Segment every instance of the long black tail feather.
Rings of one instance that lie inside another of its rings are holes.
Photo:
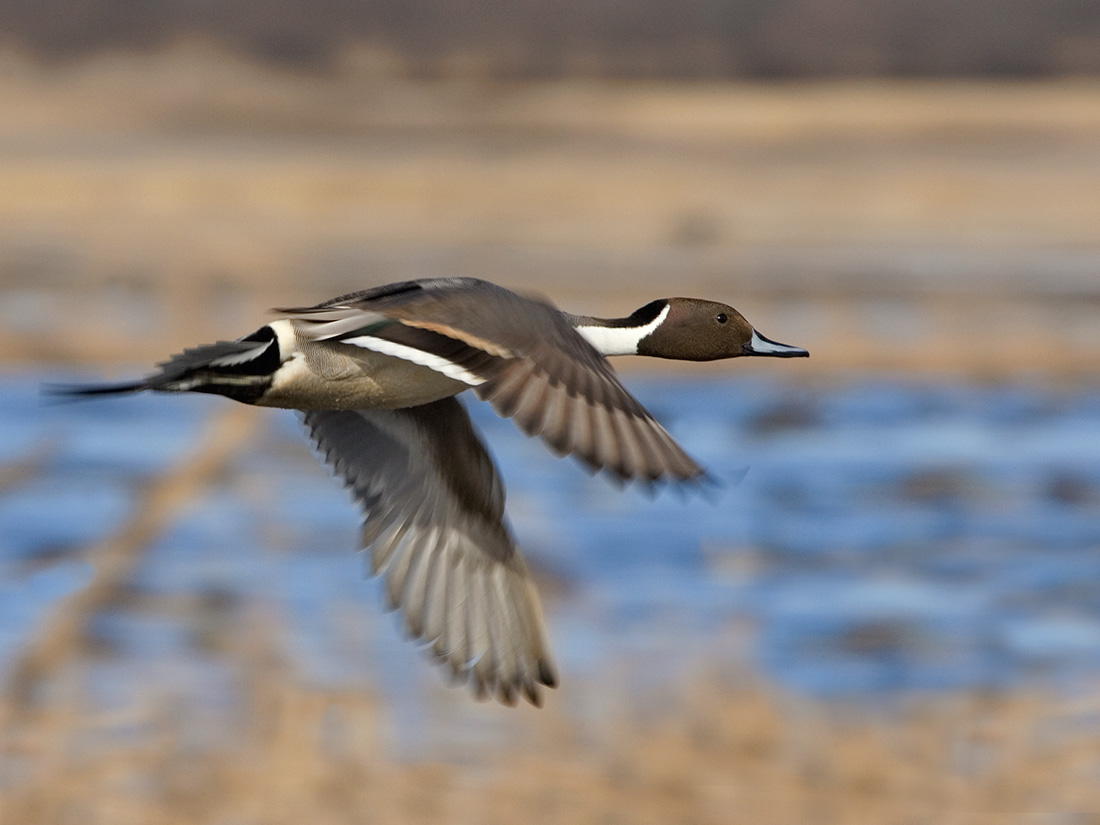
[[[280,366],[281,358],[277,336],[268,325],[238,341],[224,341],[185,350],[159,365],[160,370],[140,380],[108,384],[78,385],[48,385],[42,388],[45,394],[55,397],[77,399],[144,391],[167,392],[200,392],[218,394],[246,403],[255,403],[271,385],[272,375]]]
[[[97,396],[121,394],[136,392],[148,389],[144,380],[111,384],[94,384],[90,385],[72,384],[44,384],[41,389],[43,395],[59,400],[71,399],[75,400]]]

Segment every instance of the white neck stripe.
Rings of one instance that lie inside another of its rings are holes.
[[[637,355],[640,341],[655,331],[666,319],[671,307],[667,302],[665,306],[654,320],[642,327],[618,327],[597,325],[577,326],[576,330],[603,356],[623,355]]]

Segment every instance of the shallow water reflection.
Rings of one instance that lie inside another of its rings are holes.
[[[626,381],[689,450],[726,483],[704,495],[621,490],[555,458],[478,402],[470,405],[508,483],[510,516],[522,546],[540,574],[557,658],[565,680],[624,678],[631,684],[660,684],[707,668],[726,673],[755,669],[796,691],[833,696],[879,695],[907,690],[1045,683],[1068,685],[1100,668],[1100,388],[1055,389],[1035,384],[977,386],[947,381],[840,380],[815,388],[752,379],[689,381],[631,375]],[[101,654],[94,682],[106,705],[120,704],[147,679],[216,697],[225,684],[214,675],[221,631],[251,603],[278,618],[285,654],[314,679],[327,683],[369,681],[412,716],[419,697],[442,681],[379,608],[381,595],[354,554],[358,516],[346,497],[312,458],[292,413],[271,412],[261,438],[149,548],[133,580],[89,631]],[[139,485],[188,453],[220,398],[145,397],[45,406],[38,395],[43,375],[4,378],[0,402],[0,466],[37,456],[35,470],[0,489],[0,668],[7,667],[52,607],[90,579],[84,547],[125,522]]]

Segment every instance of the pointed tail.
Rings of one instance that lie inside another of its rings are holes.
[[[159,365],[159,371],[141,380],[109,384],[83,385],[48,385],[42,389],[46,395],[75,399],[138,392],[147,390],[161,392],[200,392],[220,394],[245,403],[255,403],[272,384],[272,376],[283,362],[276,333],[269,325],[253,333],[236,341],[223,341],[183,351]]]

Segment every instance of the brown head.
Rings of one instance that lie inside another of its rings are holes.
[[[739,312],[728,305],[708,300],[688,298],[671,298],[653,303],[667,306],[667,313],[659,324],[637,343],[637,354],[678,360],[705,361],[744,356],[805,357],[809,355],[807,350],[773,341],[759,334]],[[655,307],[651,304],[639,310],[636,314]]]

